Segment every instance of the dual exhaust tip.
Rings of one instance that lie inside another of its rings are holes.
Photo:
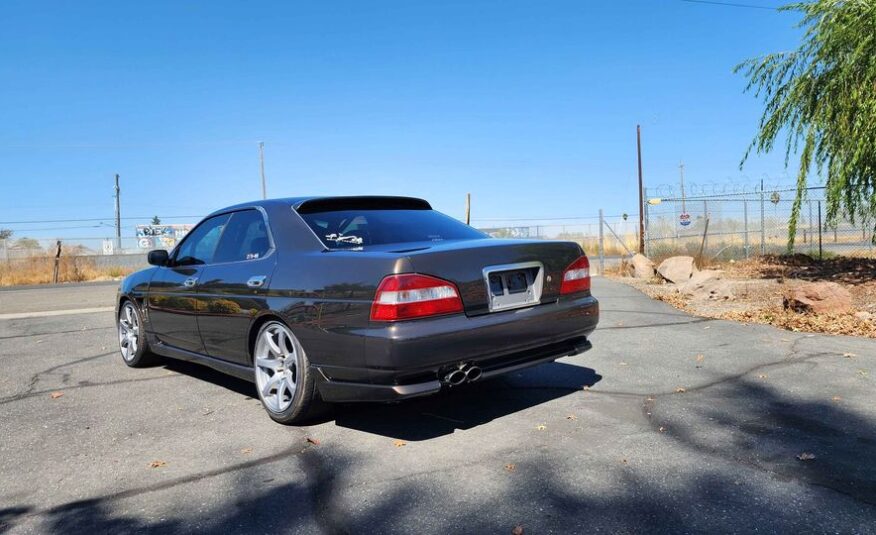
[[[462,365],[457,369],[452,371],[445,376],[444,382],[452,386],[457,386],[465,382],[472,382],[478,380],[482,375],[482,371],[480,367],[470,364]]]

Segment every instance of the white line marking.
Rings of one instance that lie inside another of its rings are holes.
[[[82,314],[105,312],[111,312],[116,309],[113,307],[97,307],[95,308],[87,308],[47,311],[43,311],[19,313],[14,313],[0,314],[0,320],[24,319],[31,318],[57,316],[65,315]]]

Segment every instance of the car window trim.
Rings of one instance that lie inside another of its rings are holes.
[[[263,257],[251,259],[246,259],[221,262],[211,262],[203,265],[208,266],[220,266],[245,262],[253,262],[267,259],[274,253],[276,249],[271,228],[268,219],[266,211],[261,206],[252,206],[254,207],[238,208],[231,211],[216,214],[213,216],[230,215],[229,222],[236,213],[253,210],[260,212],[266,228],[270,247],[268,251]],[[223,228],[223,236],[225,230]],[[218,250],[218,241],[217,248]]]
[[[179,251],[193,233],[207,222],[215,218],[228,215],[230,220],[230,212],[224,212],[222,213],[214,214],[205,218],[196,225],[186,235],[172,250],[170,255],[169,255],[172,264],[166,267],[177,267],[176,260]],[[210,262],[205,262],[201,264],[186,265],[182,267],[197,266],[205,266],[210,264]],[[221,234],[220,232],[219,241],[223,235],[226,228],[223,227]],[[219,243],[217,239],[217,248]],[[213,252],[215,255],[215,250]]]

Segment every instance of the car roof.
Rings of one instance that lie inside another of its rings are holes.
[[[207,217],[227,212],[250,208],[260,207],[265,209],[280,206],[290,206],[298,212],[311,211],[325,211],[367,207],[371,209],[391,208],[431,209],[431,205],[423,199],[413,197],[395,196],[306,196],[298,197],[281,198],[258,200],[229,206],[213,212]]]

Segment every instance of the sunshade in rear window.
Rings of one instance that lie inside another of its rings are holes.
[[[379,245],[478,239],[487,238],[487,235],[459,221],[434,210],[417,208],[381,209],[358,208],[354,209],[299,213],[304,220],[326,247],[336,249]]]

